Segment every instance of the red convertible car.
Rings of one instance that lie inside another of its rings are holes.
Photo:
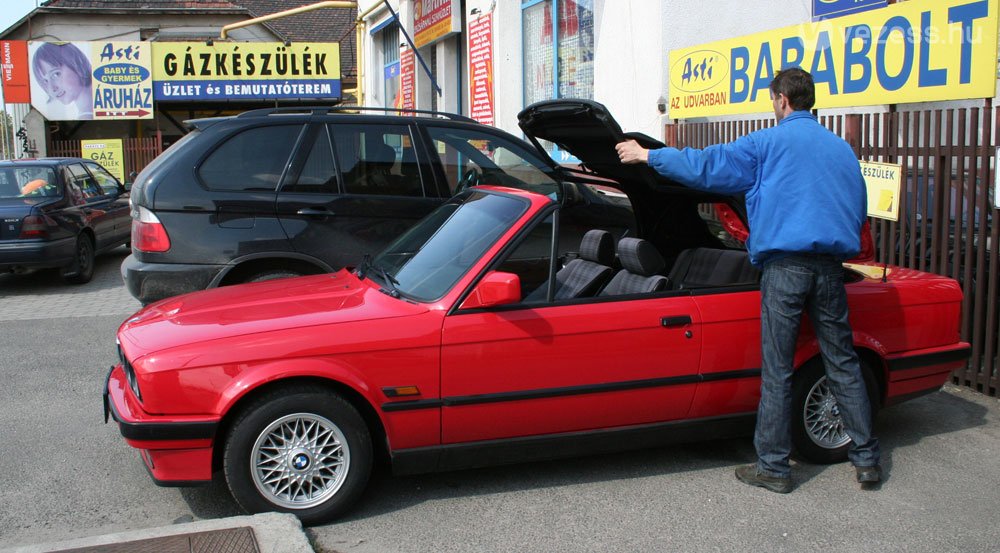
[[[122,324],[118,332],[120,359],[107,376],[104,406],[159,485],[188,485],[207,482],[221,472],[237,502],[249,512],[293,512],[310,525],[340,516],[362,493],[374,463],[385,458],[397,473],[445,470],[752,433],[760,383],[759,276],[740,243],[747,236],[740,199],[705,195],[660,179],[646,167],[619,165],[612,145],[626,135],[655,146],[653,139],[622,132],[599,103],[558,100],[529,107],[519,118],[529,137],[556,142],[580,156],[587,170],[569,173],[551,164],[543,170],[553,181],[467,187],[376,256],[350,271],[195,292],[149,305]],[[970,350],[959,338],[961,292],[955,281],[936,275],[863,261],[844,265],[853,329],[873,404],[877,407],[938,390]],[[817,463],[843,460],[848,445],[810,327],[804,322],[798,346],[795,386],[795,445],[802,456]],[[597,178],[616,181],[634,208],[636,235],[613,235],[595,216],[581,243],[569,245],[559,238],[566,227],[588,219],[568,216],[582,199],[563,192],[559,182]],[[472,168],[464,181],[488,183],[500,177]]]

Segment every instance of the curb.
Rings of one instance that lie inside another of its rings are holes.
[[[258,551],[268,553],[314,553],[299,521],[294,515],[278,513],[264,513],[250,516],[241,516],[192,522],[163,527],[129,531],[66,541],[15,547],[8,549],[0,549],[0,553],[52,553],[68,550],[92,550],[98,553],[106,546],[119,545],[115,549],[120,551],[121,544],[142,540],[247,527],[252,528]]]

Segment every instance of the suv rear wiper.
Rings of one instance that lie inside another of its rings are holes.
[[[362,260],[361,264],[356,268],[355,272],[356,276],[360,279],[364,279],[365,275],[372,266],[372,257],[370,253],[365,253]]]

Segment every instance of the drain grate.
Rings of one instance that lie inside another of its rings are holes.
[[[176,535],[95,546],[62,550],[52,553],[261,553],[251,527],[236,528]]]

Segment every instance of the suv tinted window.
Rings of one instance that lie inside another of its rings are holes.
[[[444,169],[450,190],[454,192],[462,175],[471,170],[475,170],[484,177],[485,182],[546,193],[554,192],[557,188],[555,180],[548,173],[549,169],[536,155],[515,143],[494,135],[474,130],[427,126],[427,130],[431,137],[433,144],[432,148],[439,156]]]
[[[337,173],[333,156],[332,147],[327,128],[322,126],[318,132],[297,179],[295,183],[287,183],[281,188],[285,192],[316,193],[329,194],[338,192]]]
[[[213,152],[202,164],[197,173],[206,187],[218,190],[275,190],[303,125],[276,125],[253,128],[239,133],[231,137]]]
[[[413,140],[408,127],[403,125],[346,125],[336,124],[330,126],[333,137],[338,164],[343,175],[345,190],[349,194],[412,196],[418,197],[423,196],[423,187]]]

